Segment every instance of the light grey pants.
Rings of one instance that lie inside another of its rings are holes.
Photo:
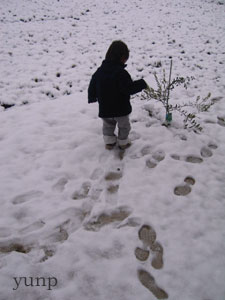
[[[131,129],[129,118],[129,115],[125,116],[112,118],[102,118],[103,122],[103,136],[105,144],[111,144],[116,143],[117,140],[120,146],[125,145],[129,142],[128,137],[129,133]],[[116,135],[115,134],[116,124],[118,127],[118,140]]]

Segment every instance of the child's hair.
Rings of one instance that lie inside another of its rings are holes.
[[[117,62],[121,62],[122,58],[123,59],[127,60],[129,57],[129,50],[126,44],[123,42],[119,40],[117,41],[113,41],[108,50],[106,54],[106,60],[114,61]]]

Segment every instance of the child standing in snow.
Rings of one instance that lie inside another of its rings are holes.
[[[106,148],[107,149],[111,149],[115,146],[117,141],[120,149],[125,149],[130,146],[130,142],[128,136],[131,128],[129,118],[129,114],[131,113],[132,109],[130,102],[130,96],[139,92],[148,87],[146,83],[143,79],[133,81],[130,75],[125,69],[126,65],[125,64],[129,57],[129,51],[127,45],[121,41],[114,41],[110,46],[106,54],[105,59],[102,64],[93,75],[88,88],[88,103],[93,103],[98,101],[99,107],[99,116],[103,121],[103,136]],[[116,124],[118,127],[118,139],[115,133]]]

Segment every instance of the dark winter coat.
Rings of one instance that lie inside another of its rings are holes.
[[[111,61],[104,60],[102,64],[93,75],[89,85],[88,92],[88,103],[99,102],[99,117],[104,118],[109,118],[116,117],[125,116],[131,113],[132,109],[130,102],[130,95],[137,93],[146,88],[146,82],[142,79],[134,81],[132,80],[130,74],[125,70],[126,64],[118,63]]]

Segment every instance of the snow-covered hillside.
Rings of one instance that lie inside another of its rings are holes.
[[[103,1],[53,0],[32,1],[1,0],[0,7],[0,104],[0,192],[0,300],[54,300],[138,300],[162,299],[181,300],[225,300],[225,98],[225,6],[224,1],[140,0]],[[132,144],[123,157],[118,150],[108,151],[104,149],[101,129],[102,123],[98,116],[97,104],[87,105],[87,89],[91,76],[104,58],[108,46],[114,39],[120,39],[127,43],[130,53],[127,69],[134,79],[144,78],[151,86],[155,87],[153,72],[161,76],[163,68],[169,73],[170,58],[173,58],[173,76],[195,76],[188,90],[178,88],[171,91],[171,104],[194,102],[198,95],[204,98],[210,91],[216,103],[206,112],[201,112],[196,116],[204,129],[200,134],[183,129],[182,118],[175,114],[170,127],[161,126],[165,116],[164,108],[155,101],[140,100],[140,94],[132,98],[131,135]],[[7,110],[7,105],[15,105]]]

